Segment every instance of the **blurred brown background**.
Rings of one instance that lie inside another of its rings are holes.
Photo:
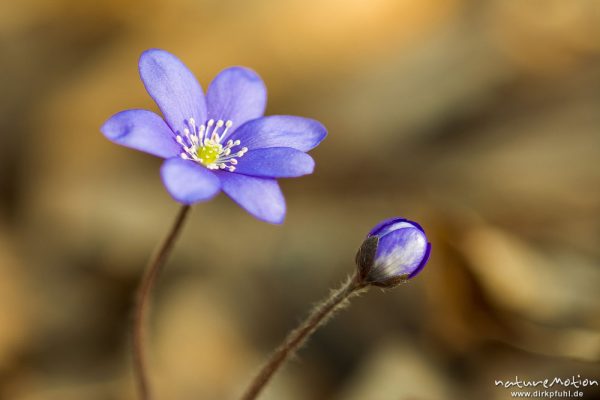
[[[159,284],[152,316],[152,372],[159,399],[235,399],[269,352],[320,297],[352,271],[354,252],[369,228],[381,219],[398,215],[422,222],[433,244],[432,259],[423,273],[412,283],[389,292],[370,291],[322,329],[270,386],[263,399],[374,400],[507,399],[510,393],[493,385],[494,379],[571,377],[600,378],[600,2],[596,0],[369,0],[288,1],[174,0],[133,1],[24,0],[0,3],[0,398],[12,400],[134,399],[127,334],[134,290],[147,258],[178,210],[159,180],[159,159],[111,144],[98,131],[105,118],[125,108],[155,108],[137,76],[137,58],[144,49],[159,46],[179,56],[196,74],[205,88],[219,69],[240,63],[259,71],[269,89],[268,113],[304,115],[324,122],[330,135],[312,154],[318,163],[314,176],[282,182],[289,210],[284,226],[273,226],[254,220],[224,196],[196,206]],[[600,388],[584,390],[586,399],[600,399]]]

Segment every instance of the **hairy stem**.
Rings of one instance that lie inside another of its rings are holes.
[[[180,209],[170,230],[148,262],[145,272],[140,282],[137,294],[137,300],[133,318],[132,337],[133,343],[132,345],[134,374],[138,390],[140,400],[152,400],[152,394],[147,374],[146,356],[144,351],[145,335],[145,328],[146,316],[149,310],[150,296],[162,269],[169,256],[171,251],[184,223],[191,206],[183,205]]]
[[[294,330],[290,332],[283,342],[271,355],[263,367],[250,384],[241,398],[243,400],[252,400],[256,399],[275,373],[284,363],[289,358],[293,355],[320,326],[337,311],[343,307],[346,300],[362,291],[367,285],[361,282],[358,274],[347,280],[341,287],[331,293],[330,296],[316,306],[305,320]]]

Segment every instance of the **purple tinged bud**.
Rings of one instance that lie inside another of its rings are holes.
[[[422,270],[429,258],[431,248],[424,231],[419,224],[402,218],[393,218],[381,222],[370,231],[358,252],[356,258],[360,280],[364,283],[382,287],[393,287],[414,277]]]

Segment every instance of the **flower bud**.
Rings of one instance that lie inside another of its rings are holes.
[[[370,231],[358,252],[356,256],[359,278],[364,283],[382,287],[393,287],[414,277],[422,270],[429,258],[431,248],[424,231],[419,224],[402,218],[393,218],[381,222]]]

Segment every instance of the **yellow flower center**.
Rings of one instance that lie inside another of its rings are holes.
[[[207,144],[198,148],[197,152],[197,156],[199,160],[204,166],[208,166],[213,164],[217,161],[222,150],[222,145],[215,143],[207,143]]]

